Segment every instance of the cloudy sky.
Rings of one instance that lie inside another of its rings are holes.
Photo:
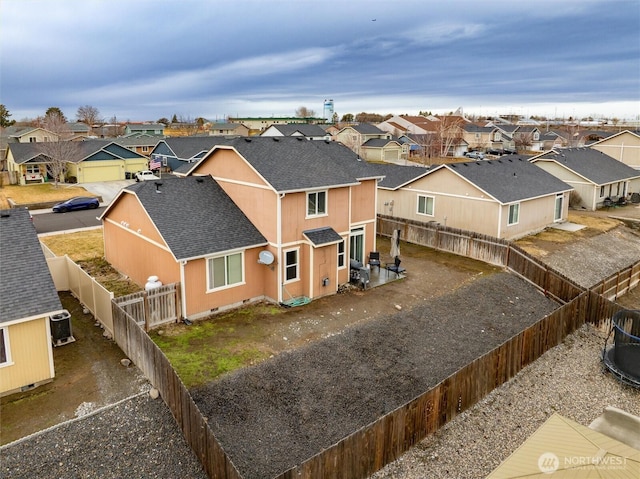
[[[640,114],[640,2],[636,0],[401,0],[349,0],[342,2],[307,0],[85,0],[1,0],[0,9],[0,100],[17,120],[43,115],[48,107],[57,106],[73,121],[80,105],[96,106],[103,118],[134,121],[155,120],[164,117],[223,119],[228,116],[291,116],[303,105],[321,117],[324,99],[333,99],[336,113],[416,114],[419,110],[441,113],[463,107],[465,113],[492,115],[506,113],[528,115],[635,118]]]

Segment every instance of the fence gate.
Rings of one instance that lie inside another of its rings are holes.
[[[128,314],[133,317],[137,324],[144,328],[147,331],[163,324],[176,322],[181,318],[179,298],[179,283],[173,283],[155,288],[148,291],[142,291],[114,299],[113,301]]]

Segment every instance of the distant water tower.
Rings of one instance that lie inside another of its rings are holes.
[[[323,117],[327,122],[331,122],[334,114],[334,104],[332,99],[327,100],[326,98],[324,101],[323,116]]]

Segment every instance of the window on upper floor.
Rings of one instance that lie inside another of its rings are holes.
[[[311,192],[307,193],[307,217],[320,216],[327,214],[327,191],[318,191],[316,192]]]
[[[213,290],[220,289],[243,283],[244,282],[243,265],[243,253],[236,253],[207,259],[207,268],[208,290]]]
[[[538,132],[534,132],[533,137],[534,140],[537,141],[539,140],[540,136]]]
[[[422,195],[418,195],[417,213],[424,215],[433,216],[434,208],[434,197],[430,196]]]
[[[513,204],[509,205],[509,210],[508,225],[513,225],[518,223],[519,221],[519,209],[520,203],[515,203],[517,204]]]
[[[299,279],[299,248],[295,248],[284,252],[285,258],[285,282],[295,281]]]

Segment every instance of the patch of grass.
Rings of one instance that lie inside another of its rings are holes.
[[[241,331],[227,323],[230,319],[227,315],[227,320],[219,317],[214,320],[204,320],[190,326],[176,325],[162,331],[161,335],[157,330],[150,333],[152,340],[161,348],[176,370],[187,388],[199,386],[211,381],[221,375],[260,361],[268,357],[272,352],[262,350],[256,346],[255,338],[256,334],[251,328],[241,327]],[[240,326],[246,326],[246,313],[244,317],[235,317]],[[236,312],[243,311],[250,308],[245,308]]]
[[[42,183],[31,185],[6,185],[0,188],[0,206],[3,208],[9,208],[9,198],[18,205],[46,202],[62,201],[77,196],[96,196],[88,192],[85,188],[75,185],[59,184],[57,189],[53,183]]]
[[[58,256],[68,255],[74,262],[84,261],[96,258],[102,258],[104,255],[104,250],[103,229],[97,229],[66,234],[55,235],[42,237],[41,241]]]

